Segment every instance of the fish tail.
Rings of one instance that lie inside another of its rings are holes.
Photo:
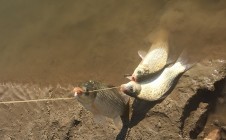
[[[193,60],[192,59],[189,55],[187,49],[184,49],[177,60],[176,63],[178,63],[182,66],[183,72],[187,71],[188,70],[194,66],[197,62]]]
[[[118,116],[114,118],[113,117],[113,121],[118,130],[120,130],[122,128],[123,124],[121,121],[120,117]]]

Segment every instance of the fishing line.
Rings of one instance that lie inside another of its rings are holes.
[[[116,89],[121,87],[119,86],[115,87],[107,88],[100,89],[89,91],[86,92],[91,92],[89,93],[94,92],[95,92],[107,90]]]
[[[0,102],[0,104],[4,104],[19,103],[25,103],[34,102],[49,101],[65,100],[67,100],[76,99],[73,97],[69,97],[71,98],[59,98],[45,99],[37,99],[29,100],[25,100],[21,101],[23,100],[17,101],[6,101]],[[93,92],[96,92],[101,91],[114,89],[119,88],[121,87],[119,86],[115,87],[108,88],[100,89],[90,91],[86,91],[91,93]]]
[[[6,101],[0,102],[0,104],[5,104],[18,103],[23,103],[34,102],[47,101],[52,101],[61,100],[65,100],[76,99],[73,97],[69,98],[59,98],[45,99],[37,99],[31,100],[17,101]]]

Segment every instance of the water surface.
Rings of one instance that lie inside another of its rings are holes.
[[[70,1],[64,2],[59,0],[53,1],[45,1],[23,0],[18,2],[10,0],[4,0],[0,2],[0,32],[0,82],[31,82],[55,84],[59,83],[72,84],[75,82],[91,79],[99,80],[118,85],[125,81],[122,75],[126,73],[131,73],[140,61],[137,52],[139,49],[148,50],[149,46],[148,42],[149,36],[155,30],[159,28],[166,28],[170,33],[170,46],[174,52],[178,51],[185,47],[192,51],[191,55],[204,58],[221,58],[225,56],[226,44],[226,18],[225,1],[215,1],[211,0],[205,1],[152,1],[148,0],[139,2],[135,1],[106,1],[102,0],[92,1]]]

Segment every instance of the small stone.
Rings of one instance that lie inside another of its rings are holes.
[[[204,140],[220,140],[221,138],[220,134],[220,130],[218,129],[214,129],[214,130],[210,132],[207,136],[207,137],[204,138]]]
[[[215,126],[219,126],[220,124],[219,120],[214,120],[213,123]]]
[[[161,123],[159,121],[157,126],[160,128],[161,128]]]

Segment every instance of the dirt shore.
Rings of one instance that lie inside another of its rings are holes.
[[[220,95],[219,93],[222,89],[222,85],[225,85],[226,69],[226,61],[220,60],[216,60],[212,61],[205,61],[199,64],[182,76],[177,85],[170,95],[162,101],[156,103],[137,100],[134,100],[131,104],[132,116],[131,116],[129,125],[125,125],[120,131],[113,125],[112,120],[108,120],[106,124],[98,124],[94,123],[92,114],[82,107],[76,99],[61,101],[49,101],[29,103],[0,104],[1,109],[0,112],[0,126],[1,124],[0,134],[1,138],[8,139],[69,139],[73,140],[82,139],[126,139],[148,139],[152,137],[157,140],[164,139],[191,139],[202,138],[213,128],[209,127],[209,130],[203,131],[206,125],[208,115],[210,110],[216,107],[216,101]],[[14,100],[21,100],[43,98],[73,97],[73,93],[70,92],[73,86],[63,87],[59,85],[57,86],[41,87],[39,85],[7,83],[0,86],[1,94],[1,101]],[[203,136],[199,134],[204,133]]]

